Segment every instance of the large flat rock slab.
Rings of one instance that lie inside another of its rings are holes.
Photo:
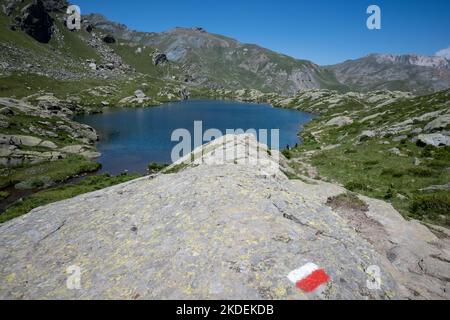
[[[373,244],[370,238],[358,232],[346,218],[325,205],[326,195],[340,192],[339,187],[328,184],[314,184],[289,180],[280,172],[269,172],[256,166],[235,161],[221,164],[197,162],[195,166],[189,166],[179,173],[144,178],[36,209],[27,215],[0,226],[0,298],[5,299],[391,299],[410,298],[410,293],[405,287],[405,274],[386,258],[382,249]],[[314,293],[305,293],[287,279],[288,273],[308,263],[314,263],[330,275],[330,281]],[[80,289],[67,288],[68,268],[75,266],[81,270]],[[381,288],[371,290],[368,284],[371,279],[367,271],[378,265],[381,278]],[[427,287],[439,298],[439,286],[446,288],[445,278],[437,284],[433,283]],[[213,148],[209,148],[207,157],[216,154]],[[271,161],[269,152],[264,151],[264,155]]]

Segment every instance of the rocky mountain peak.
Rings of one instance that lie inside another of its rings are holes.
[[[393,63],[406,64],[418,66],[438,68],[450,68],[450,63],[445,57],[437,56],[427,56],[415,54],[398,55],[388,54],[372,54],[370,56],[375,58],[377,62],[382,63]]]

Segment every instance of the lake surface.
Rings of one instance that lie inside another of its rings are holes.
[[[159,107],[132,109],[118,109],[99,114],[77,116],[75,120],[89,125],[96,129],[100,137],[97,148],[103,154],[98,160],[102,165],[102,171],[112,174],[117,174],[125,171],[145,173],[149,162],[166,163],[171,163],[171,151],[180,141],[171,141],[171,137],[174,130],[181,128],[188,129],[194,137],[194,121],[202,121],[203,133],[210,128],[218,129],[225,134],[227,129],[257,129],[267,129],[269,134],[268,141],[270,145],[270,129],[280,129],[280,148],[284,149],[287,145],[292,146],[300,142],[298,135],[303,125],[312,119],[312,115],[304,112],[275,108],[267,104],[258,104],[227,101],[192,100],[183,102],[171,103]]]

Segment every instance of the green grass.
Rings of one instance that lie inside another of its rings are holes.
[[[160,164],[153,162],[148,165],[148,169],[149,173],[157,173],[168,167],[168,165],[166,164]]]
[[[39,192],[32,195],[8,207],[4,214],[0,214],[0,223],[2,223],[25,214],[38,207],[74,197],[82,194],[91,192],[129,181],[141,177],[137,174],[123,174],[116,176],[111,176],[107,174],[92,176],[84,179],[80,182],[76,184],[63,186]]]
[[[10,194],[7,192],[2,191],[1,193],[0,191],[0,200],[3,200],[9,197]]]
[[[188,167],[189,167],[189,164],[181,163],[183,164],[179,164],[172,167],[167,170],[163,170],[162,173],[165,174],[174,174],[182,171]]]
[[[0,188],[5,188],[9,186],[20,184],[18,186],[26,189],[35,188],[47,187],[55,183],[62,182],[67,180],[82,173],[97,171],[100,167],[98,163],[87,159],[81,156],[71,156],[71,157],[53,162],[49,162],[33,165],[27,165],[11,168],[0,168]]]
[[[441,169],[450,167],[450,158],[443,156],[438,160],[430,160],[421,157],[422,149],[412,144],[404,145],[396,145],[408,156],[402,157],[391,154],[387,151],[395,145],[386,146],[371,142],[360,145],[344,145],[336,149],[318,152],[312,159],[312,164],[318,168],[320,175],[336,181],[342,184],[350,191],[359,192],[368,196],[390,201],[394,207],[406,216],[413,217],[440,223],[435,212],[431,210],[426,215],[427,207],[422,205],[419,209],[412,210],[412,205],[416,199],[422,199],[420,189],[433,185],[442,185],[450,182],[450,173]],[[413,162],[416,156],[423,162],[420,166],[414,166]],[[442,154],[444,149],[437,149],[432,153]],[[430,196],[424,196],[426,200]]]
[[[440,191],[442,192],[438,192],[430,194],[418,195],[414,196],[409,208],[411,212],[416,218],[420,219],[424,219],[434,221],[439,221],[444,224],[450,226],[450,192]]]

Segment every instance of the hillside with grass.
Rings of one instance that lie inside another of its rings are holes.
[[[367,94],[348,94],[344,95],[328,91],[305,92],[298,95],[290,102],[290,107],[316,112],[320,115],[309,124],[301,134],[304,144],[291,150],[285,151],[294,166],[300,173],[342,184],[349,190],[390,202],[404,216],[428,222],[450,226],[450,143],[448,138],[450,127],[450,90],[426,96],[413,97],[397,92],[375,92]]]

